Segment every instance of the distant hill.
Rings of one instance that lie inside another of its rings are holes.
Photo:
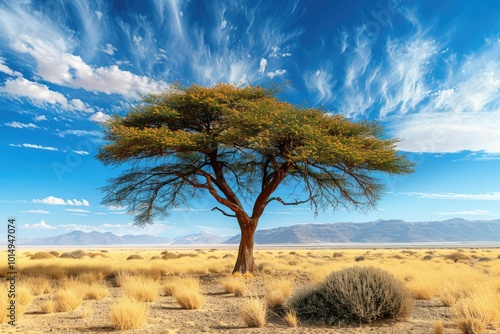
[[[500,241],[500,220],[480,221],[472,221],[456,218],[443,221],[421,222],[412,223],[401,220],[382,220],[364,223],[303,224],[256,231],[254,240],[256,244],[284,244],[339,243],[399,243],[422,242],[447,242]],[[224,242],[226,244],[238,244],[241,236],[237,235]]]
[[[149,235],[130,235],[118,236],[110,232],[103,233],[97,232],[90,232],[88,233],[80,231],[74,231],[69,233],[51,237],[31,239],[24,239],[22,243],[19,242],[18,245],[37,246],[46,246],[50,245],[63,246],[75,246],[98,245],[109,245],[132,244],[165,244],[172,243],[174,240],[166,237],[157,237]]]
[[[224,243],[227,239],[227,237],[222,237],[217,235],[211,234],[204,232],[199,232],[201,233],[191,234],[186,236],[175,238],[175,241],[171,244],[176,245],[192,245],[213,244],[220,244]]]
[[[456,218],[451,220],[422,222],[406,222],[402,220],[381,220],[372,222],[360,223],[304,224],[255,231],[255,244],[310,244],[333,243],[428,243],[451,242],[500,242],[500,220],[479,221],[472,221]],[[19,239],[16,244],[30,246],[76,246],[99,245],[150,245],[154,244],[173,245],[239,244],[240,234],[229,238],[203,232],[180,237],[173,239],[166,237],[157,237],[149,235],[132,235],[118,236],[110,232],[103,233],[97,232],[86,233],[81,231],[74,231],[69,233],[47,238]]]

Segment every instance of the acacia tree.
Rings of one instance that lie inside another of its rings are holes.
[[[128,206],[129,212],[135,215],[135,222],[139,227],[151,222],[155,216],[167,214],[170,209],[181,206],[189,206],[189,202],[197,197],[210,195],[221,205],[212,209],[237,220],[242,234],[238,254],[233,272],[250,273],[256,269],[253,257],[254,236],[259,220],[268,204],[274,201],[287,205],[310,204],[315,213],[320,209],[343,207],[364,210],[374,206],[383,186],[375,176],[377,172],[392,174],[412,173],[412,164],[403,156],[398,154],[395,147],[396,140],[383,138],[381,126],[373,122],[351,122],[343,117],[316,109],[299,107],[276,99],[276,90],[259,87],[239,87],[223,83],[212,87],[190,86],[174,86],[162,93],[147,95],[123,117],[115,116],[105,124],[105,134],[109,144],[101,147],[98,157],[105,164],[118,165],[126,163],[131,167],[104,187],[105,195],[102,204]],[[284,198],[273,195],[281,184],[288,184],[289,196]]]

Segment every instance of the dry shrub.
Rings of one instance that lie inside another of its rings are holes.
[[[172,296],[174,293],[176,289],[180,288],[185,287],[189,289],[198,290],[200,289],[200,282],[197,278],[177,278],[171,279],[163,285],[163,288],[165,296]]]
[[[70,252],[66,252],[61,254],[60,257],[61,258],[77,259],[81,259],[86,255],[88,255],[82,250],[75,250],[77,251]]]
[[[246,284],[242,279],[233,278],[229,278],[221,282],[225,292],[230,293],[234,293],[235,297],[245,296],[247,292],[248,288]]]
[[[259,272],[270,275],[274,275],[275,271],[274,265],[270,263],[266,262],[262,262],[264,263],[259,264],[258,268]]]
[[[49,253],[53,255],[55,257],[59,257],[60,255],[60,253],[56,251],[50,251]]]
[[[161,257],[159,256],[153,256],[149,259],[152,260],[161,260]]]
[[[266,304],[259,299],[252,298],[245,301],[241,308],[241,313],[245,324],[250,327],[263,327],[266,322]]]
[[[236,257],[232,254],[226,254],[222,257],[225,259],[231,259]]]
[[[484,324],[481,320],[473,318],[462,318],[457,321],[458,329],[464,334],[479,334],[483,332],[484,328]]]
[[[189,283],[181,283],[185,280],[180,280],[178,285],[173,289],[172,294],[173,297],[180,306],[185,309],[199,309],[203,304],[204,300],[203,296],[200,292],[199,287],[199,280],[197,284],[192,283],[192,281]]]
[[[444,324],[442,320],[437,320],[432,323],[433,328],[433,333],[436,334],[443,334],[444,332]]]
[[[463,253],[459,251],[458,251],[451,254],[444,256],[445,259],[451,260],[455,262],[457,262],[463,260],[469,260],[470,258],[470,257]]]
[[[105,298],[109,296],[109,290],[106,284],[99,283],[95,283],[86,287],[84,299],[89,300],[100,300]]]
[[[177,259],[178,257],[178,255],[173,253],[165,253],[162,257],[162,259],[166,260],[169,259]]]
[[[345,325],[365,323],[370,323],[381,320],[403,318],[410,315],[413,304],[413,300],[410,293],[402,282],[396,279],[390,274],[380,269],[372,267],[354,267],[331,273],[322,284],[300,291],[290,300],[289,305],[296,310],[300,319],[322,324],[335,325]]]
[[[81,304],[83,298],[82,297],[80,292],[79,292],[69,288],[65,289],[64,288],[57,291],[54,297],[55,306],[56,312],[65,312],[77,309]]]
[[[265,289],[266,291],[266,302],[268,307],[271,308],[281,307],[292,293],[293,289],[292,290],[291,282],[285,279],[278,280],[274,280],[266,283]]]
[[[148,314],[147,305],[136,300],[131,298],[123,297],[113,302],[110,307],[110,315],[112,324],[115,329],[120,330],[136,329],[142,326],[146,323]]]
[[[145,259],[141,256],[136,254],[133,254],[129,256],[128,255],[127,260],[141,260]]]
[[[147,302],[152,302],[156,300],[158,296],[159,288],[158,282],[152,279],[146,277],[140,276],[129,276],[123,281],[122,288],[125,295],[131,298],[137,299],[138,301]]]
[[[31,260],[47,259],[51,259],[55,257],[54,255],[48,252],[42,251],[41,252],[37,252],[31,256]]]
[[[45,314],[49,314],[54,312],[55,308],[56,305],[55,305],[54,301],[50,300],[45,300],[47,301],[44,301],[40,304],[41,312]]]

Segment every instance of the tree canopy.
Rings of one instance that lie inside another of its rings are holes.
[[[210,194],[220,205],[214,209],[228,216],[236,217],[242,231],[242,243],[245,236],[245,229],[250,229],[253,249],[253,235],[259,219],[270,202],[276,201],[286,205],[309,203],[315,211],[342,206],[351,209],[365,210],[374,206],[382,191],[382,186],[375,173],[403,174],[412,173],[412,164],[396,150],[396,140],[385,138],[381,127],[375,122],[352,122],[339,115],[326,112],[320,109],[300,107],[278,99],[276,90],[262,87],[239,87],[227,84],[220,84],[212,87],[190,86],[186,87],[178,85],[163,93],[147,95],[124,116],[114,116],[106,123],[105,136],[109,144],[102,147],[98,157],[104,164],[119,165],[127,162],[130,167],[106,186],[103,204],[128,206],[138,225],[150,223],[156,215],[165,215],[174,207],[187,206],[193,198]],[[287,184],[291,190],[288,199],[272,196],[280,184]],[[243,266],[236,266],[235,271],[253,271],[253,258]]]

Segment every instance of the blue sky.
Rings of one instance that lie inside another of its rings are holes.
[[[387,186],[376,210],[366,212],[328,211],[315,217],[307,206],[294,207],[270,206],[260,221],[260,229],[299,223],[351,221],[356,222],[395,218],[409,221],[442,220],[457,217],[468,219],[500,219],[500,4],[497,0],[383,1],[202,1],[162,0],[126,1],[0,0],[0,183],[0,216],[18,218],[18,237],[50,236],[75,230],[174,236],[203,231],[225,235],[238,234],[236,222],[210,210],[215,203],[209,198],[192,203],[191,209],[177,208],[170,215],[143,229],[133,226],[125,208],[101,207],[102,188],[108,178],[118,175],[121,170],[103,166],[95,157],[98,148],[103,144],[101,123],[112,114],[124,115],[142,94],[161,91],[173,83],[212,85],[221,82],[249,84],[289,83],[279,97],[294,103],[323,107],[330,112],[340,113],[353,120],[377,120],[384,125],[389,136],[400,138],[399,149],[417,163],[416,173],[406,177],[381,177]]]

